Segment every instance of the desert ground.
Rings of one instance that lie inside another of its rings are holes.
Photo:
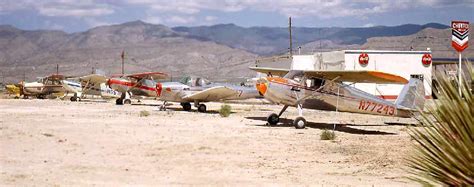
[[[158,101],[145,101],[140,104],[117,106],[111,101],[90,101],[74,102],[58,100],[46,100],[0,99],[0,185],[28,186],[33,184],[42,186],[85,185],[115,186],[120,185],[272,185],[365,186],[412,186],[417,185],[405,178],[408,174],[404,165],[404,160],[410,152],[412,141],[408,133],[408,128],[415,128],[405,124],[416,123],[417,120],[311,110],[305,110],[304,114],[309,123],[306,129],[296,129],[289,123],[296,115],[296,110],[292,108],[282,116],[284,123],[274,127],[266,126],[266,116],[272,112],[278,112],[282,106],[260,104],[261,102],[231,103],[233,113],[227,118],[222,117],[217,113],[222,103],[207,103],[208,113],[188,112],[182,111],[180,105],[175,103],[166,111],[158,111]],[[335,130],[336,140],[321,140],[320,135],[324,129],[331,129],[337,124]],[[148,111],[150,116],[140,116],[140,111]]]

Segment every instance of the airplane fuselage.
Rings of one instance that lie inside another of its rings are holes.
[[[133,94],[131,95],[137,96],[157,97],[156,86],[156,82],[152,80],[144,79],[138,82],[134,82],[128,79],[122,78],[112,78],[110,79],[109,79],[107,84],[114,90],[115,90],[122,93],[129,92]]]
[[[256,98],[260,97],[257,90],[253,87],[238,86],[229,84],[212,83],[204,85],[198,86],[191,86],[178,82],[166,82],[161,84],[161,92],[159,95],[160,100],[168,101],[181,102],[195,102],[191,100],[183,99],[185,96],[189,95],[209,89],[215,87],[220,87],[220,86],[229,88],[237,92],[233,94],[221,99],[226,100],[239,100],[243,99]],[[214,101],[212,97],[207,100],[199,100],[203,102],[210,101]]]
[[[64,92],[64,90],[63,86],[59,84],[49,85],[45,85],[44,83],[38,82],[32,82],[30,83],[24,83],[23,88],[23,94],[26,95],[48,95],[48,94]]]
[[[258,91],[268,100],[275,103],[292,106],[296,106],[299,99],[303,108],[334,111],[349,112],[389,116],[410,117],[412,112],[404,109],[400,109],[393,103],[373,96],[367,93],[345,84],[327,81],[318,85],[310,86],[303,85],[291,79],[279,78],[274,78],[268,77],[266,83],[264,83],[265,90],[261,85]]]

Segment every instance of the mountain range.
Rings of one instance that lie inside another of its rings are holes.
[[[60,73],[71,75],[80,75],[90,73],[92,69],[103,69],[109,74],[116,74],[121,73],[121,53],[125,50],[125,72],[129,73],[145,71],[163,71],[175,78],[190,74],[207,77],[213,80],[242,80],[246,77],[250,77],[255,74],[247,68],[259,57],[286,54],[288,50],[288,28],[272,27],[242,27],[231,24],[222,24],[210,26],[188,27],[178,27],[170,28],[163,25],[150,24],[140,21],[134,21],[121,24],[95,27],[84,32],[68,33],[62,31],[46,30],[23,30],[7,25],[0,25],[0,76],[4,76],[6,81],[14,82],[25,78],[29,80],[56,72],[56,64],[58,64]],[[307,52],[322,50],[323,43],[326,50],[355,49],[406,49],[409,44],[418,48],[441,42],[444,49],[449,47],[450,43],[444,40],[449,40],[450,36],[448,26],[434,23],[422,25],[410,24],[390,27],[382,26],[362,28],[318,28],[296,27],[292,29],[294,49],[300,46]],[[441,54],[448,57],[453,54]]]
[[[251,27],[247,28],[238,26],[233,24],[218,24],[220,25],[192,27],[177,27],[171,28],[175,31],[183,33],[191,37],[196,37],[203,40],[211,41],[251,52],[260,55],[268,55],[282,53],[286,53],[289,45],[289,33],[288,28],[274,27]],[[320,28],[298,27],[292,28],[293,46],[297,47],[314,41],[323,40],[330,41],[336,44],[343,45],[364,44],[368,38],[386,36],[402,36],[414,34],[426,28],[445,29],[449,26],[436,23],[430,23],[423,25],[408,24],[397,26],[381,26],[361,28],[344,28],[336,27]]]

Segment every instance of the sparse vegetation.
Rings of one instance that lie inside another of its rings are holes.
[[[140,111],[140,112],[139,116],[142,117],[146,117],[150,115],[150,112],[145,110],[144,110]]]
[[[226,104],[222,104],[224,105],[221,105],[221,107],[219,111],[220,116],[222,117],[226,117],[230,116],[231,112],[231,106]]]
[[[463,97],[459,96],[458,87],[454,84],[446,77],[437,77],[439,83],[437,96],[438,100],[434,101],[433,104],[427,107],[427,112],[422,114],[420,121],[423,126],[415,128],[410,128],[410,134],[416,143],[412,154],[408,158],[407,163],[409,167],[410,179],[417,181],[424,185],[467,186],[474,186],[474,119],[473,115],[474,111],[473,106],[474,106],[472,94],[467,85],[467,78],[465,78],[462,84],[462,93]],[[469,68],[470,72],[473,69]]]
[[[47,133],[43,133],[44,136],[48,137],[52,137],[54,135]]]
[[[320,139],[323,140],[334,140],[336,137],[335,133],[333,133],[335,132],[327,129],[324,129],[320,136]]]

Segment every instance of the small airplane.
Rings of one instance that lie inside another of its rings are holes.
[[[131,97],[138,96],[153,97],[157,97],[157,80],[164,79],[168,76],[166,74],[159,72],[145,72],[143,73],[132,74],[124,75],[116,75],[106,81],[106,84],[112,89],[121,92],[121,96],[116,99],[116,104],[119,105],[127,104],[131,104]]]
[[[199,112],[206,112],[207,108],[206,105],[200,102],[205,102],[227,100],[236,100],[261,97],[258,92],[254,87],[249,87],[233,85],[229,84],[213,83],[204,78],[192,76],[182,78],[180,82],[166,82],[157,84],[157,92],[160,100],[164,101],[164,103],[160,108],[160,110],[166,110],[166,102],[180,102],[184,111],[191,111],[191,102],[194,102],[194,106],[198,109]]]
[[[270,68],[254,67],[249,68],[255,71],[265,73],[270,76],[258,80],[256,86],[258,91],[266,99],[274,103],[284,105],[279,114],[270,114],[267,119],[268,124],[275,125],[279,122],[279,118],[289,106],[296,107],[299,115],[293,122],[294,127],[298,129],[305,128],[306,121],[303,115],[303,108],[358,113],[377,115],[405,117],[411,117],[416,110],[424,107],[424,95],[425,93],[423,83],[419,78],[411,78],[409,81],[402,77],[395,75],[378,71],[356,70],[290,70]],[[395,103],[384,100],[351,86],[346,82],[358,83],[399,84],[406,84]],[[275,77],[273,76],[284,76],[285,77]]]
[[[97,74],[90,74],[84,76],[66,79],[62,81],[66,97],[70,93],[74,93],[70,98],[71,101],[79,101],[87,95],[99,96],[105,99],[112,98],[117,98],[121,96],[121,93],[110,88],[106,86],[107,77],[105,75]]]
[[[19,84],[9,84],[5,85],[5,88],[8,94],[13,95],[14,95],[15,100],[16,99],[20,98],[21,94],[21,88]]]
[[[77,86],[76,83],[71,82],[69,81],[65,81],[65,76],[58,74],[54,74],[46,77],[41,77],[35,82],[26,82],[24,81],[20,82],[20,91],[24,98],[27,98],[31,96],[34,96],[38,98],[43,99],[54,94],[61,95],[62,95],[67,91],[66,89],[74,89],[73,85]],[[70,87],[66,88],[63,86],[66,85],[70,85],[68,84],[72,85]]]

